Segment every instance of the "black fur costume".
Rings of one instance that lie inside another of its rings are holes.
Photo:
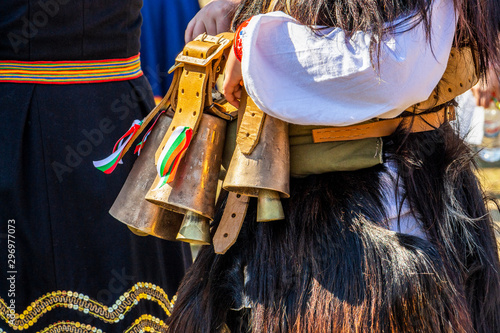
[[[182,283],[170,322],[170,332],[222,332],[225,324],[234,332],[500,332],[500,270],[492,223],[484,204],[484,196],[474,172],[471,152],[449,125],[443,125],[438,131],[407,135],[401,132],[385,139],[387,160],[394,159],[400,167],[399,179],[404,185],[406,198],[421,222],[429,241],[417,237],[388,231],[382,223],[385,215],[379,185],[380,175],[386,171],[384,166],[352,172],[338,172],[291,180],[291,198],[283,201],[287,217],[285,221],[261,223],[255,221],[256,203],[252,202],[237,242],[225,255],[215,255],[212,247],[204,247]],[[250,302],[251,309],[242,308],[244,294]]]

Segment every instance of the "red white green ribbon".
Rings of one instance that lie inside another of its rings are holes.
[[[116,142],[111,155],[106,158],[102,160],[97,161],[93,161],[94,166],[101,171],[107,174],[112,173],[118,164],[122,163],[121,161],[123,154],[123,150],[125,147],[142,125],[142,121],[138,120],[134,120],[133,124],[127,132]]]
[[[135,151],[134,149],[134,154],[138,153],[136,154],[139,156],[141,151],[149,136],[153,128],[156,124],[161,115],[165,113],[165,110],[163,110],[157,115],[156,119],[149,129],[145,134],[143,137],[143,138],[136,146]]]
[[[167,142],[160,155],[157,166],[157,170],[161,180],[156,188],[156,189],[160,188],[167,183],[171,182],[174,178],[181,159],[184,155],[192,139],[192,129],[184,126],[178,126],[173,132]]]

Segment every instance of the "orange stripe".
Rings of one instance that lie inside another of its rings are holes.
[[[96,83],[100,83],[120,81],[128,80],[138,78],[142,76],[143,72],[137,74],[132,76],[126,76],[111,78],[102,79],[84,80],[86,79],[78,80],[70,80],[66,81],[58,80],[38,80],[10,79],[2,80],[0,77],[0,83],[19,83],[42,84],[55,84],[59,85],[70,84],[79,84]]]
[[[166,168],[168,173],[168,170],[177,157],[177,155],[181,152],[184,147],[186,139],[185,137],[181,142],[174,150],[170,155],[166,163],[165,164],[165,168],[164,171]],[[161,175],[164,176],[166,175]]]
[[[127,80],[139,77],[143,75],[140,66],[139,55],[122,59],[78,61],[56,61],[52,62],[46,61],[27,62],[17,61],[0,61],[0,82],[21,83],[60,84],[85,83],[107,82]],[[6,68],[11,64],[21,68]],[[50,66],[64,66],[64,68],[53,68]],[[85,67],[76,67],[79,65],[85,65]],[[67,67],[68,66],[76,66],[75,68]],[[131,59],[134,62],[130,63]]]
[[[175,164],[174,164],[170,173],[168,177],[166,182],[169,183],[174,180],[176,173],[180,164],[180,161],[186,153],[187,149],[183,149],[183,150],[178,157],[179,158],[174,161]]]
[[[139,59],[140,53],[139,54],[132,56],[128,58],[106,59],[100,60],[92,60],[70,61],[29,61],[31,62],[12,60],[0,61],[0,64],[6,62],[6,63],[25,64],[37,64],[58,65],[87,64],[98,63],[100,64],[108,62],[109,63],[121,63],[129,61],[136,58]]]
[[[65,75],[73,75],[94,74],[98,75],[101,73],[107,73],[111,74],[116,73],[128,72],[132,70],[135,70],[141,66],[138,65],[126,67],[122,69],[115,69],[111,70],[107,69],[93,70],[89,70],[81,71],[83,70],[73,71],[49,71],[27,70],[0,70],[0,75],[4,74],[11,75],[21,75],[25,74],[30,75],[47,75],[45,76],[54,75],[60,76]]]
[[[67,72],[80,71],[85,71],[108,70],[121,70],[127,68],[131,68],[140,66],[140,62],[135,62],[131,64],[126,64],[110,66],[101,66],[73,67],[56,68],[48,67],[47,68],[23,66],[14,67],[4,66],[0,63],[0,70],[5,71],[26,71],[57,72],[62,72],[69,71]]]

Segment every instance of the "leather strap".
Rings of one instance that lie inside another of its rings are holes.
[[[478,79],[474,55],[470,48],[465,47],[463,48],[452,48],[446,69],[441,79],[428,99],[412,106],[406,110],[413,113],[420,113],[447,102],[462,94],[474,86],[478,81]]]
[[[210,67],[201,67],[185,64],[179,83],[178,94],[178,102],[176,106],[176,112],[168,130],[155,155],[155,163],[157,163],[163,149],[174,130],[179,126],[185,126],[190,127],[193,131],[193,136],[196,132],[200,121],[204,106],[206,90],[207,78]]]
[[[177,82],[181,71],[179,70],[174,71],[173,83],[169,88],[169,89],[163,98],[153,109],[148,115],[144,118],[140,127],[128,143],[123,150],[123,156],[127,152],[134,143],[134,142],[148,125],[160,111],[167,110],[170,106],[173,98],[173,94],[175,90],[176,86],[174,82]]]
[[[314,143],[342,141],[356,140],[368,138],[384,137],[393,134],[400,124],[407,127],[413,133],[433,130],[448,121],[456,119],[454,106],[450,106],[431,113],[395,118],[350,126],[313,129],[312,134]]]
[[[242,105],[241,106],[244,110],[239,127],[236,141],[242,153],[246,155],[250,155],[258,143],[266,115],[255,104],[251,98],[243,88],[241,101]]]
[[[172,103],[175,110],[175,115],[166,134],[158,148],[155,155],[155,163],[157,163],[163,149],[174,130],[179,126],[186,126],[191,128],[194,134],[196,133],[206,104],[212,102],[211,95],[212,86],[215,85],[215,80],[216,74],[220,74],[220,64],[225,53],[229,52],[232,40],[232,34],[225,33],[217,36],[209,36],[205,34],[199,36],[194,40],[186,44],[181,54],[180,53],[176,59],[175,71],[181,71],[179,80],[173,82],[171,88],[176,89],[176,103]]]
[[[249,197],[231,192],[229,193],[223,215],[213,238],[214,252],[220,254],[224,254],[236,241],[245,218],[249,202]]]

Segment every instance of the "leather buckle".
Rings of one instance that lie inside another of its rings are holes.
[[[193,40],[195,41],[199,41],[208,43],[217,44],[218,46],[216,50],[209,55],[204,59],[199,58],[185,55],[181,52],[176,58],[176,62],[193,65],[205,67],[215,58],[218,58],[224,51],[226,47],[232,42],[223,36],[212,36],[205,34],[200,35]]]
[[[231,121],[235,119],[237,116],[237,111],[232,113],[227,112],[224,106],[221,105],[215,102],[212,103],[212,104],[204,109],[204,112],[213,115],[217,116],[227,121]]]

